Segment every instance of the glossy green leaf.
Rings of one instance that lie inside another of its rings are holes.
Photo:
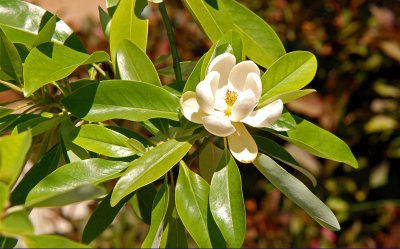
[[[175,197],[176,207],[178,214],[189,233],[200,248],[210,248],[214,247],[221,248],[225,248],[225,243],[212,217],[209,207],[208,201],[210,188],[207,182],[188,168],[182,160],[180,164],[178,180],[177,179]]]
[[[25,44],[29,47],[32,47],[32,45],[35,40],[41,26],[44,23],[53,15],[45,10],[35,5],[23,1],[15,0],[0,0],[0,4],[1,8],[0,13],[0,26],[13,43],[21,43]],[[63,44],[78,51],[85,52],[85,48],[71,28],[70,28],[62,21],[58,21],[52,39],[55,42]]]
[[[28,248],[90,248],[92,247],[73,241],[61,236],[55,235],[24,235],[22,238],[23,242],[25,243]]]
[[[6,185],[2,182],[0,182],[0,215],[1,215],[5,205],[9,198],[9,193],[8,186]]]
[[[117,51],[117,50],[122,40],[126,39],[132,42],[143,51],[145,52],[147,47],[148,25],[148,20],[141,19],[141,14],[143,10],[147,5],[147,0],[120,0],[117,8],[115,12],[112,16],[112,20],[110,30],[110,48],[111,56],[114,63]]]
[[[57,145],[51,149],[48,153],[28,171],[23,178],[15,188],[11,194],[10,199],[12,206],[17,205],[24,204],[27,196],[30,190],[45,177],[56,169],[58,165],[60,159],[61,153],[61,146]]]
[[[218,165],[211,182],[209,198],[211,212],[222,234],[229,245],[233,248],[240,248],[243,243],[246,230],[246,217],[243,196],[242,189],[242,185],[240,173],[235,161],[228,150],[225,150]]]
[[[24,211],[16,211],[9,214],[4,218],[1,220],[0,225],[0,233],[8,235],[18,235],[29,234],[34,232],[34,230],[33,226],[28,217],[28,214]]]
[[[142,245],[142,248],[160,248],[160,244],[164,227],[164,218],[167,211],[170,197],[169,194],[170,191],[168,186],[165,182],[156,195],[152,207],[151,218],[151,222],[149,231]]]
[[[188,79],[188,78],[194,69],[197,63],[197,61],[183,61],[179,63],[181,68],[182,77],[184,80]],[[169,77],[175,79],[175,73],[172,65],[169,65],[169,66],[158,69],[157,72],[161,75]]]
[[[68,76],[81,65],[90,64],[100,62],[109,61],[109,57],[107,53],[102,51],[97,51],[90,55],[76,51],[66,46],[50,42],[42,44],[37,47],[32,49],[25,61],[23,70],[24,80],[24,95],[29,96],[38,89],[48,83],[62,79]]]
[[[254,139],[257,144],[259,151],[260,151],[269,155],[279,160],[292,167],[306,176],[312,183],[314,187],[318,184],[314,176],[308,171],[300,166],[297,161],[293,158],[289,152],[288,152],[281,146],[272,140],[269,139],[264,137],[258,136],[253,136]]]
[[[146,151],[146,149],[142,143],[135,139],[131,138],[130,138],[126,140],[125,145],[133,151],[137,153],[145,153]]]
[[[223,150],[217,147],[212,143],[210,143],[200,152],[199,159],[199,167],[200,175],[209,183],[210,183],[216,168],[221,158],[223,151]]]
[[[84,149],[74,144],[72,141],[74,139],[74,135],[76,132],[77,128],[75,127],[70,119],[66,119],[61,123],[60,130],[60,143],[62,147],[64,158],[67,163],[74,162],[90,158],[89,153]]]
[[[54,33],[56,25],[57,20],[57,16],[55,15],[51,17],[39,32],[37,36],[32,45],[32,47],[36,47],[41,44],[48,42],[50,42]]]
[[[285,195],[303,209],[322,226],[328,229],[336,231],[340,230],[340,226],[335,216],[329,208],[320,200],[300,181],[289,173],[267,156],[259,153],[257,157],[253,163],[262,174]]]
[[[132,138],[138,141],[147,148],[152,147],[153,145],[150,141],[145,138],[132,130],[121,127],[113,126],[104,126],[107,128],[113,130],[126,136],[129,138]]]
[[[26,199],[26,206],[49,206],[53,203],[49,201],[52,198],[75,189],[81,186],[89,184],[98,184],[117,177],[121,174],[120,172],[126,168],[129,164],[124,162],[110,161],[98,158],[94,158],[70,163],[57,169],[38,183],[29,193]],[[68,202],[70,200],[67,199],[64,201]],[[82,191],[85,190],[83,187]]]
[[[140,81],[152,84],[158,86],[162,86],[156,70],[153,64],[146,54],[143,50],[129,40],[125,39],[121,41],[119,46],[117,50],[117,64],[120,76],[122,80]]]
[[[18,52],[16,48],[8,38],[1,28],[0,29],[0,78],[4,80],[15,80],[19,83],[22,83],[22,75],[23,71],[22,62]]]
[[[167,53],[169,54],[164,54],[157,57],[153,62],[154,65],[157,66],[162,64],[167,61],[167,58],[168,60],[171,56],[171,53]]]
[[[265,128],[262,128],[262,129],[270,131],[270,130],[279,131],[287,131],[296,129],[296,122],[292,115],[288,112],[288,110],[284,107],[282,114],[276,122],[269,126]]]
[[[254,13],[236,1],[232,0],[222,0],[219,2],[223,3],[231,15],[234,25],[234,30],[241,33],[244,44],[244,51],[247,56],[256,63],[266,68],[268,68],[280,57],[285,54],[285,50],[279,38],[272,28],[262,19]]]
[[[0,118],[2,118],[6,116],[14,111],[14,109],[4,108],[6,107],[0,106]]]
[[[98,7],[99,13],[99,17],[101,26],[103,33],[107,40],[109,40],[110,31],[111,23],[111,19],[110,15],[106,12],[99,6]]]
[[[88,244],[100,235],[113,221],[121,209],[132,196],[131,194],[127,196],[119,202],[116,206],[112,207],[110,205],[111,191],[101,202],[96,208],[90,217],[84,229],[82,237],[82,243]]]
[[[28,152],[31,145],[32,139],[31,132],[27,131],[20,134],[14,135],[9,135],[0,137],[0,181],[3,182],[10,187],[14,182],[17,178],[25,162],[25,158]]]
[[[279,94],[266,100],[259,104],[258,103],[257,109],[261,108],[275,101],[276,100],[281,99],[284,104],[302,97],[315,92],[317,91],[313,89],[306,89],[304,90],[299,90],[291,91]]]
[[[171,139],[155,147],[133,162],[118,181],[114,189],[111,201],[111,205],[114,206],[125,196],[139,188],[148,184],[158,179],[171,169],[175,164],[179,162],[192,146],[195,139],[192,137],[186,140],[182,139]]]
[[[143,121],[152,118],[165,118],[178,120],[179,98],[162,88],[147,83],[130,81],[112,80],[92,84],[77,90],[63,99],[63,103],[68,110],[76,116],[88,121],[99,122],[111,119],[119,118],[134,121]]]
[[[297,116],[293,116],[296,122],[296,129],[285,132],[279,133],[274,133],[281,138],[288,141],[301,148],[317,156],[335,161],[342,162],[347,164],[356,168],[358,167],[358,163],[347,144],[339,138],[331,133]]]
[[[155,187],[154,184],[148,184],[139,189],[135,191],[132,197],[129,201],[130,204],[133,210],[137,217],[145,223],[149,225],[150,225],[151,221],[151,214],[153,202],[157,192]]]
[[[206,54],[200,58],[192,72],[188,78],[184,87],[183,92],[184,93],[187,91],[195,91],[197,85],[201,80],[201,71],[204,60],[206,56]]]
[[[51,118],[39,117],[30,119],[16,126],[13,131],[13,134],[17,134],[29,130],[27,129],[31,129],[32,136],[36,136],[45,132],[55,127],[66,118],[62,116],[61,117]]]
[[[125,157],[133,155],[139,152],[135,151],[125,145],[128,139],[127,137],[115,131],[109,129],[105,127],[98,125],[87,124],[79,127],[76,132],[76,137],[71,141],[81,147],[99,154],[112,157]]]
[[[280,94],[301,89],[309,83],[313,79],[317,69],[317,61],[315,57],[312,53],[305,51],[295,51],[284,55],[272,65],[262,77],[263,91],[259,102],[262,103],[270,98]]]

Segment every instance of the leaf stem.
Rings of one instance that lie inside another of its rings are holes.
[[[100,68],[97,64],[93,63],[91,64],[104,78],[108,79],[106,78],[109,78],[104,70]]]
[[[181,68],[180,66],[178,53],[173,31],[167,12],[164,2],[162,2],[157,5],[161,14],[167,33],[168,39],[170,44],[171,52],[173,60],[173,66],[175,74],[176,80],[181,82],[182,78]]]
[[[19,87],[9,82],[2,80],[0,80],[0,83],[20,93],[24,93],[23,92],[22,88]]]

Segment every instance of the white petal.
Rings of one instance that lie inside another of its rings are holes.
[[[208,67],[207,73],[214,71],[218,72],[220,75],[220,79],[218,87],[219,90],[228,84],[228,80],[229,74],[232,69],[235,65],[236,64],[236,60],[235,56],[230,53],[223,53],[214,58],[210,63]]]
[[[233,124],[236,130],[236,132],[228,136],[228,142],[230,150],[233,156],[239,161],[243,163],[250,163],[254,161],[256,157],[258,152],[258,148],[256,143],[243,124],[239,122]]]
[[[232,108],[232,111],[230,117],[229,115],[230,120],[236,122],[240,121],[246,117],[252,112],[256,105],[256,99],[252,90],[248,88],[248,90],[240,94],[239,95],[237,99]]]
[[[207,113],[211,113],[212,112],[214,108],[215,96],[217,90],[217,86],[219,81],[219,73],[217,72],[211,72],[206,76],[204,80],[199,83],[196,88],[196,98],[199,105],[202,110]]]
[[[279,99],[260,109],[253,112],[248,116],[244,119],[241,121],[248,124],[254,127],[267,127],[274,123],[277,119],[278,120],[282,113],[283,109],[283,102]]]
[[[262,83],[260,77],[260,76],[255,73],[249,73],[247,76],[244,88],[244,91],[248,90],[246,89],[251,89],[255,96],[257,104],[261,96],[262,90]]]
[[[226,92],[228,88],[226,86],[222,88],[217,90],[215,97],[214,109],[215,108],[217,110],[222,111],[226,110],[227,106],[225,99]]]
[[[256,64],[252,61],[243,61],[234,66],[231,71],[229,75],[229,85],[231,86],[238,91],[243,91],[245,86],[246,80],[249,73],[254,73],[260,76],[260,72],[259,69]]]
[[[217,136],[224,137],[230,135],[235,132],[235,129],[228,117],[224,116],[219,117],[215,116],[206,116],[202,118],[203,124],[206,130],[213,134]]]
[[[182,113],[186,118],[192,122],[200,124],[202,124],[202,118],[207,115],[206,113],[201,110],[197,102],[195,93],[191,91],[186,91],[182,96],[180,100],[180,108]]]

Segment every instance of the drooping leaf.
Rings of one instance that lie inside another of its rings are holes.
[[[77,127],[75,138],[71,141],[81,147],[99,154],[108,156],[113,157],[125,157],[133,155],[139,152],[138,151],[134,151],[129,147],[127,147],[125,143],[127,142],[128,138],[125,136],[115,131],[109,129],[99,125],[88,124]]]
[[[213,143],[209,143],[200,153],[199,158],[199,167],[200,175],[209,183],[210,183],[216,168],[221,158],[223,151],[223,150],[216,147]]]
[[[329,208],[320,200],[300,181],[289,173],[267,156],[259,153],[254,163],[258,170],[274,185],[284,194],[303,209],[322,226],[328,229],[336,231],[340,230],[340,226],[335,216]]]
[[[24,235],[22,238],[23,242],[27,245],[28,248],[92,248],[92,247],[73,241],[61,236],[55,235]]]
[[[280,133],[273,132],[281,138],[288,141],[305,150],[316,156],[336,161],[345,163],[355,168],[358,168],[358,163],[347,144],[339,138],[331,133],[313,124],[308,121],[294,115],[293,116],[296,122],[296,129]]]
[[[28,171],[23,178],[15,188],[11,194],[10,199],[12,206],[17,205],[23,204],[30,190],[46,176],[52,172],[57,168],[60,159],[61,153],[61,145],[57,145],[51,149],[48,153]]]
[[[115,62],[116,53],[121,41],[126,39],[134,43],[138,47],[145,52],[146,51],[148,31],[148,20],[142,19],[141,14],[143,10],[147,5],[147,0],[120,0],[115,12],[112,16],[112,20],[110,30],[110,49],[112,61]]]
[[[107,53],[103,51],[97,51],[90,55],[72,49],[68,47],[55,43],[50,42],[42,44],[37,47],[32,49],[25,61],[23,70],[24,80],[24,95],[29,96],[38,89],[48,83],[62,79],[68,76],[81,65],[90,64],[100,62],[109,61],[109,57]]]
[[[142,248],[160,248],[160,244],[164,227],[164,218],[168,208],[169,198],[170,198],[169,193],[169,187],[165,182],[156,195],[152,207],[151,218],[151,222],[149,231],[142,245]]]
[[[3,182],[10,187],[14,183],[18,176],[25,162],[25,158],[31,145],[32,140],[32,136],[30,130],[16,135],[11,135],[0,137],[0,181]]]
[[[80,88],[63,99],[63,103],[68,110],[76,116],[88,121],[99,122],[115,118],[125,119],[135,121],[143,121],[152,118],[165,118],[178,120],[179,98],[162,88],[147,83],[130,81],[113,80],[111,81],[104,81],[96,83]]]
[[[82,237],[82,243],[88,244],[100,235],[113,221],[120,210],[132,196],[131,194],[127,196],[119,202],[116,206],[112,207],[110,205],[111,191],[101,202],[94,211],[90,217],[84,229]]]
[[[152,206],[155,196],[157,192],[155,187],[154,184],[148,184],[139,189],[135,191],[132,197],[129,201],[130,204],[137,217],[145,223],[149,225],[150,225],[151,221],[151,214]]]
[[[217,167],[216,171],[213,176],[210,187],[210,194],[209,199],[211,212],[222,234],[229,245],[233,248],[240,248],[243,243],[246,230],[246,217],[243,197],[241,179],[240,173],[235,161],[228,150],[225,150]]]
[[[315,92],[317,91],[313,89],[306,89],[304,90],[299,90],[291,91],[279,94],[266,100],[259,104],[258,103],[257,109],[261,108],[275,101],[276,100],[281,99],[284,104],[302,97]]]
[[[117,64],[120,75],[122,80],[140,81],[152,84],[156,86],[162,86],[156,70],[153,64],[144,51],[132,42],[125,39],[121,41],[119,46],[117,50]]]
[[[26,199],[26,206],[50,206],[55,202],[58,206],[59,201],[57,198],[57,203],[54,201],[49,201],[50,199],[78,188],[82,186],[86,186],[89,184],[98,184],[111,179],[118,177],[121,171],[125,169],[129,164],[124,162],[110,161],[98,158],[94,158],[70,163],[59,168],[39,182],[29,193]],[[81,191],[88,189],[82,188]],[[69,201],[67,198],[65,202]]]
[[[41,44],[48,42],[50,42],[54,33],[56,25],[57,20],[57,16],[55,15],[51,17],[39,32],[32,45],[32,47],[36,47]]]
[[[1,11],[0,12],[0,26],[6,34],[9,39],[14,43],[21,43],[25,44],[29,47],[31,47],[36,38],[43,23],[44,23],[54,15],[41,8],[32,4],[23,1],[15,0],[0,0]],[[63,21],[58,21],[52,39],[53,41],[64,45],[81,52],[85,52],[85,48],[71,28],[66,25]]]
[[[67,163],[74,162],[90,158],[89,153],[84,149],[74,144],[72,141],[77,128],[75,127],[70,119],[66,119],[61,123],[60,132],[60,143],[63,151],[64,157],[64,158]]]
[[[201,177],[190,170],[182,160],[180,163],[179,174],[176,186],[175,196],[176,208],[180,218],[181,218],[183,223],[190,234],[200,248],[210,248],[214,247],[221,248],[225,247],[224,240],[213,219],[210,211],[208,201],[210,188],[206,181],[201,178]]]
[[[1,28],[0,29],[0,78],[4,80],[14,80],[21,84],[22,82],[22,72],[23,74],[22,62],[18,52],[16,48],[8,38]]]
[[[16,211],[9,214],[0,221],[0,233],[8,235],[16,235],[31,234],[35,231],[34,230],[33,226],[28,217],[28,214],[24,211]]]
[[[156,180],[162,176],[184,157],[184,155],[188,152],[195,140],[195,138],[191,137],[186,139],[171,139],[155,147],[133,162],[118,181],[114,189],[111,199],[111,205],[114,206],[125,196],[139,188],[148,184]]]
[[[317,69],[317,62],[315,57],[312,53],[305,51],[294,51],[296,52],[291,52],[283,56],[273,64],[261,78],[263,86],[262,89],[262,95],[259,102],[262,103],[270,98],[284,93],[301,89],[309,83],[313,79]]]

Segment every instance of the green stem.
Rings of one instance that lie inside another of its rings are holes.
[[[92,65],[104,78],[109,79],[109,78],[104,70],[100,68],[97,64],[93,63],[92,64]]]
[[[173,62],[173,66],[176,78],[177,81],[181,81],[182,79],[181,67],[180,66],[178,53],[173,31],[172,28],[167,12],[164,2],[160,2],[158,6],[166,29],[168,38],[169,40]]]
[[[0,80],[0,83],[20,93],[24,93],[23,92],[22,88],[19,87],[11,83],[6,81]]]
[[[64,78],[63,80],[67,90],[68,90],[68,93],[72,93],[72,89],[70,85],[69,79],[68,78]]]
[[[62,86],[62,84],[60,82],[54,81],[51,83],[56,86],[61,92],[64,96],[66,96],[66,92],[67,92],[64,86]]]

